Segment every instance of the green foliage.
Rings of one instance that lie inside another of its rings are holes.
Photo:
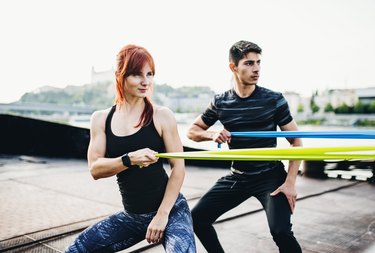
[[[354,126],[363,127],[375,127],[375,120],[363,119],[365,120],[359,120],[354,123]]]
[[[324,112],[334,112],[334,109],[331,103],[329,103],[327,104],[326,105],[324,109]]]
[[[68,86],[65,88],[44,87],[35,92],[26,93],[21,97],[20,102],[43,103],[47,103],[65,105],[73,105],[88,106],[94,109],[101,109],[109,107],[114,104],[115,94],[115,88],[112,82],[104,82],[106,83],[90,84],[79,86]],[[210,88],[205,86],[200,87],[181,87],[176,89],[166,84],[162,84],[160,85],[155,85],[154,88],[152,99],[157,105],[164,105],[163,100],[165,97],[177,99],[181,98],[196,98],[202,95],[206,95],[211,97],[215,94]],[[201,111],[198,106],[197,108],[179,106],[175,111],[180,112],[188,112]]]
[[[371,102],[368,107],[368,112],[371,113],[375,113],[375,100]]]
[[[375,101],[373,101],[369,104],[364,103],[360,101],[359,101],[353,106],[348,106],[348,105],[344,103],[339,106],[335,108],[333,108],[333,107],[330,103],[325,106],[325,112],[334,112],[337,114],[370,114],[375,113]]]
[[[352,112],[352,108],[351,108],[347,105],[344,103],[340,105],[340,106],[335,109],[335,113],[340,114],[345,114],[350,113]]]
[[[365,113],[367,108],[366,107],[361,101],[358,101],[354,106],[353,111],[354,113],[358,113],[360,114]]]
[[[319,111],[320,109],[320,108],[315,102],[311,104],[311,109],[313,113],[315,113]]]
[[[297,123],[300,125],[322,125],[325,121],[325,119],[309,119],[307,120],[299,120]]]
[[[174,88],[166,84],[163,84],[159,85],[155,85],[155,91],[156,89],[158,93],[168,94],[173,92],[174,90]]]
[[[301,104],[299,104],[297,110],[298,113],[300,113],[304,112],[304,106]]]
[[[111,84],[109,83],[102,83],[98,84],[89,84],[81,86],[68,86],[62,89],[58,88],[45,88],[40,91],[36,92],[25,93],[20,100],[21,102],[44,103],[48,103],[64,105],[76,105],[89,106],[95,109],[99,109],[108,107],[113,104],[114,98],[108,94],[108,90]]]
[[[205,86],[199,86],[189,87],[185,86],[177,89],[177,92],[181,95],[187,97],[196,97],[200,95],[201,94],[209,94],[213,95],[214,93],[209,87]]]
[[[316,92],[311,96],[310,103],[310,107],[313,114],[319,111],[320,109],[320,107],[316,104],[315,100],[315,96],[319,95],[318,94],[318,91],[314,91]]]

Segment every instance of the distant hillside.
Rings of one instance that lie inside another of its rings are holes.
[[[60,88],[50,87],[46,86],[25,94],[21,97],[20,102],[48,103],[56,104],[83,105],[91,106],[93,108],[101,108],[110,106],[113,102],[114,98],[109,95],[108,89],[110,88],[110,83],[94,84],[88,84],[81,86],[68,86],[64,88]]]
[[[67,105],[74,105],[89,106],[95,109],[101,109],[109,107],[113,104],[115,96],[115,88],[112,82],[104,82],[106,83],[88,84],[80,86],[68,86],[64,88],[58,88],[49,86],[45,86],[23,95],[19,101],[21,102],[44,103]],[[160,85],[156,84],[154,88],[153,99],[156,104],[167,106],[174,111],[183,112],[200,112],[208,103],[214,94],[214,92],[209,87],[203,86],[173,88],[169,85],[165,84]]]

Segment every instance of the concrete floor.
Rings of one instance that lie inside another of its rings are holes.
[[[83,228],[122,208],[121,200],[114,177],[95,181],[90,177],[84,160],[72,159],[55,159],[39,157],[9,156],[0,156],[0,252],[63,252],[64,248],[72,241]],[[310,253],[341,252],[345,253],[364,252],[375,252],[375,185],[362,181],[353,181],[342,179],[329,179],[321,180],[298,176],[297,189],[299,198],[293,220],[293,226],[295,234],[305,252]],[[278,252],[269,233],[264,213],[255,199],[251,199],[223,215],[215,226],[226,252]],[[185,182],[182,191],[189,201],[190,207],[194,206],[198,198],[221,176],[227,174],[228,170],[203,167],[187,166]],[[146,252],[153,253],[164,252],[163,247],[159,245],[146,249],[147,243],[143,242],[121,252]],[[198,252],[205,252],[204,248],[197,239]]]

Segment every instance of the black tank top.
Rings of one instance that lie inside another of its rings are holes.
[[[163,198],[168,180],[168,176],[163,167],[162,159],[159,159],[158,162],[142,168],[137,166],[133,166],[122,172],[117,175],[117,180],[122,198],[123,205],[126,210],[133,213],[145,213],[157,211]],[[141,128],[134,134],[126,136],[117,136],[113,134],[111,127],[111,122],[116,106],[113,106],[108,114],[105,127],[106,139],[106,157],[111,158],[122,156],[123,154],[145,148],[149,148],[158,152],[165,152],[164,142],[156,129],[153,121],[148,125]]]

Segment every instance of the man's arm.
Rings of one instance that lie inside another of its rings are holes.
[[[297,176],[301,161],[296,160],[298,161],[289,161],[288,172],[288,176],[287,180],[291,180],[295,181],[296,176]],[[283,126],[279,126],[282,131],[297,131],[298,129],[296,122],[293,119],[291,122]],[[302,139],[300,138],[287,138],[288,142],[289,142],[291,147],[298,147],[302,146]]]
[[[194,121],[190,127],[187,133],[187,137],[192,140],[197,142],[206,141],[214,141],[218,143],[223,143],[228,142],[229,144],[231,137],[230,132],[225,129],[221,129],[223,130],[217,132],[215,131],[208,131],[209,126],[206,125],[203,121],[200,114]]]
[[[273,196],[281,192],[284,193],[288,200],[292,213],[293,213],[297,196],[297,192],[295,188],[296,176],[297,178],[299,168],[301,163],[301,161],[289,161],[288,168],[288,174],[286,179],[284,183],[276,190],[272,193],[270,194]],[[296,122],[293,119],[291,122],[285,125],[279,127],[283,131],[297,131],[298,129]],[[290,143],[291,147],[295,147],[302,146],[302,140],[299,138],[287,138],[288,142]]]

